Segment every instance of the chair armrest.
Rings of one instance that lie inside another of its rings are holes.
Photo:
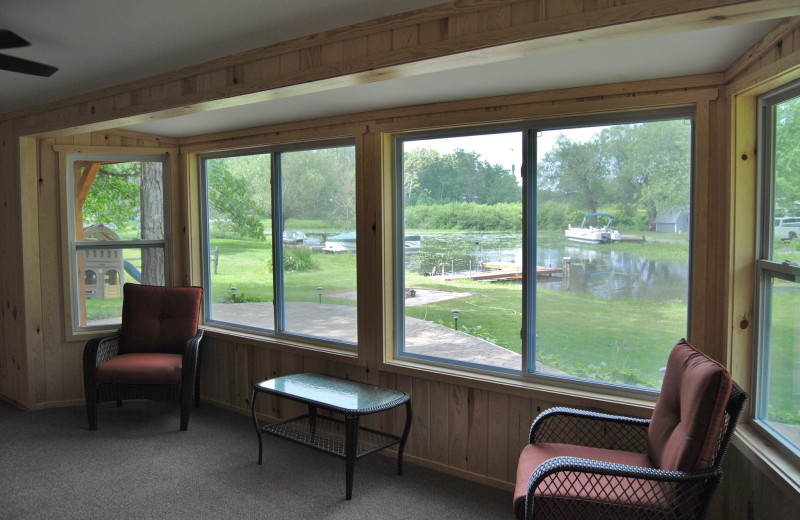
[[[199,330],[197,335],[189,339],[185,342],[182,355],[183,379],[185,382],[189,382],[193,381],[197,366],[198,361],[199,345],[203,335],[203,331]],[[188,374],[189,378],[186,377]]]
[[[96,387],[96,367],[118,355],[119,351],[120,329],[114,334],[107,337],[95,338],[88,341],[85,346],[83,356],[83,366],[84,386],[87,398],[87,403],[94,395],[94,390]]]
[[[119,351],[120,330],[110,336],[92,339],[87,342],[84,349],[84,368],[94,368],[118,355]]]
[[[620,505],[641,510],[646,518],[696,518],[698,513],[707,507],[711,492],[721,481],[721,470],[712,468],[690,472],[665,470],[617,464],[594,460],[562,456],[547,460],[536,469],[529,479],[526,500],[526,518],[531,518],[537,501],[558,500],[564,502],[557,506],[565,518],[581,518],[599,504],[607,506]],[[567,514],[571,509],[577,516]]]
[[[557,407],[543,411],[532,423],[529,436],[529,443],[561,443],[642,453],[647,453],[647,437],[650,420],[646,419],[600,413],[571,408]]]

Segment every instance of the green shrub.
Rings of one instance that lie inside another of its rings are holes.
[[[599,365],[593,364],[589,364],[585,365],[578,362],[573,365],[566,363],[559,359],[559,355],[544,355],[539,357],[538,361],[558,370],[565,372],[573,376],[590,380],[610,382],[628,385],[655,388],[659,387],[653,382],[641,377],[638,369],[627,369],[610,366],[606,363],[602,361]]]
[[[405,224],[408,229],[431,229],[481,231],[522,231],[522,208],[521,203],[501,203],[489,205],[462,202],[433,205],[417,205],[405,207]]]
[[[768,408],[768,417],[769,421],[790,425],[800,425],[800,411],[782,409],[769,403]]]
[[[297,247],[287,247],[283,249],[283,266],[284,272],[294,271],[299,272],[311,270],[316,268],[316,264],[312,256],[311,250],[307,248]],[[269,257],[265,263],[265,268],[267,272],[272,272],[273,268],[272,257]]]
[[[234,293],[230,288],[226,294],[217,300],[221,303],[244,303],[263,302],[267,302],[271,301],[268,298],[259,296],[249,296],[243,292],[237,292],[234,297]]]

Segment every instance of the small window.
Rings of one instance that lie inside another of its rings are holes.
[[[760,100],[760,150],[766,151],[761,155],[761,236],[757,261],[758,306],[757,331],[755,338],[756,362],[753,411],[756,426],[772,438],[791,456],[800,459],[800,310],[800,203],[800,149],[797,144],[800,133],[800,83],[767,95]]]
[[[70,154],[68,158],[71,218],[70,240],[73,289],[73,319],[75,328],[115,325],[121,322],[122,286],[126,283],[139,283],[164,286],[168,279],[167,260],[167,218],[166,205],[167,161],[161,157],[107,156]]]

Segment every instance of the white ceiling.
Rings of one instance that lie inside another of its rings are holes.
[[[3,0],[0,29],[9,29],[33,43],[31,47],[1,52],[54,65],[62,69],[48,79],[0,71],[0,114],[85,93],[310,34],[436,4],[442,0],[291,0],[146,0],[82,0],[79,4],[57,0]],[[559,51],[537,51],[521,58],[481,65],[465,60],[463,68],[451,61],[449,70],[347,87],[132,125],[128,129],[166,136],[179,137],[379,109],[533,91],[716,72],[722,72],[775,25],[778,19],[675,34],[659,35]]]

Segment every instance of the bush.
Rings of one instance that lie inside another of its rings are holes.
[[[567,209],[564,205],[551,201],[547,201],[537,205],[537,228],[541,230],[558,231],[566,229],[571,222],[568,221]]]
[[[414,205],[405,208],[405,224],[407,228],[433,230],[490,231],[516,232],[522,230],[522,203],[477,204],[476,203],[458,203]],[[537,205],[537,229],[548,231],[562,231],[570,225],[578,227],[588,210],[581,208],[574,208],[564,203],[548,200]],[[648,230],[649,222],[644,210],[637,210],[630,206],[619,205],[602,208],[598,211],[610,213],[614,216],[612,228],[630,231]]]
[[[603,381],[628,385],[655,388],[659,387],[656,383],[645,378],[641,377],[638,369],[622,368],[607,365],[604,361],[598,365],[592,364],[575,363],[574,365],[566,363],[557,355],[540,355],[538,360],[544,364],[567,373],[575,377],[598,381]]]
[[[284,272],[297,271],[295,272],[307,271],[316,268],[316,264],[312,256],[311,250],[307,248],[297,247],[292,248],[288,247],[283,249],[283,266]],[[265,268],[267,272],[272,272],[273,268],[272,257],[269,257],[265,263]]]
[[[422,205],[408,206],[405,210],[405,224],[407,228],[416,229],[433,229],[479,231],[522,231],[522,208],[521,203],[501,203],[489,205],[462,202],[437,205]]]

